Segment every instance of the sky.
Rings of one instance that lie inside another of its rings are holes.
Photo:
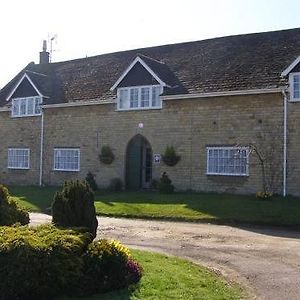
[[[35,0],[4,0],[1,4],[0,31],[1,40],[0,47],[0,89],[31,61],[38,63],[43,40],[48,40],[54,36],[52,58],[53,62],[78,58],[123,50],[211,38],[230,35],[277,30],[300,27],[300,0],[179,0],[81,0],[53,0],[49,1]]]

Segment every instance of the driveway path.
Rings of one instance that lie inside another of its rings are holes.
[[[228,279],[239,282],[247,286],[252,295],[257,295],[257,299],[284,300],[300,300],[300,232],[276,228],[250,227],[242,227],[238,228],[229,226],[175,222],[109,218],[99,217],[98,238],[117,239],[128,246],[134,248],[145,249],[184,257],[208,267],[220,273]],[[32,224],[38,224],[50,221],[50,217],[43,214],[33,214],[31,216]]]

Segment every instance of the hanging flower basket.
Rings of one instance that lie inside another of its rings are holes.
[[[180,156],[176,154],[176,152],[173,146],[167,146],[165,152],[162,156],[162,159],[165,164],[169,166],[174,166],[179,162],[181,158]]]
[[[106,164],[110,164],[114,161],[115,157],[111,149],[108,145],[104,145],[103,147],[102,145],[100,156],[99,154],[99,159],[102,163]]]

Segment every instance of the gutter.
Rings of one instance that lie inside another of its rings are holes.
[[[283,112],[284,116],[283,141],[283,197],[286,197],[287,191],[287,123],[288,119],[287,118],[287,95],[285,90],[282,90],[283,100]]]
[[[41,107],[41,127],[40,144],[40,162],[39,179],[39,186],[41,187],[43,183],[43,153],[44,135],[44,113]]]
[[[282,92],[282,88],[271,88],[269,89],[256,89],[246,90],[226,91],[219,92],[201,93],[187,94],[175,95],[171,95],[161,96],[162,101],[163,100],[173,100],[199,98],[220,97],[225,96],[246,95],[267,94],[274,93],[278,93]]]
[[[84,101],[80,100],[82,101],[69,102],[65,103],[49,104],[42,105],[41,107],[45,109],[52,108],[73,107],[84,106],[98,105],[111,104],[113,104],[117,102],[114,100],[101,100],[88,100]]]

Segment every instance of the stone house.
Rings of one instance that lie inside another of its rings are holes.
[[[166,170],[177,190],[187,190],[241,193],[253,193],[262,190],[263,175],[259,155],[264,160],[265,179],[276,193],[300,195],[300,189],[300,69],[300,28],[271,32],[241,35],[119,52],[50,64],[45,44],[38,64],[30,63],[13,78],[0,92],[0,181],[6,184],[41,185],[58,185],[69,179],[83,179],[89,171],[93,173],[99,186],[106,187],[112,178],[120,178],[128,189],[146,188]],[[175,166],[167,166],[162,159],[167,146],[172,146],[181,159]],[[103,145],[108,145],[116,157],[111,164],[104,164],[98,160]]]

